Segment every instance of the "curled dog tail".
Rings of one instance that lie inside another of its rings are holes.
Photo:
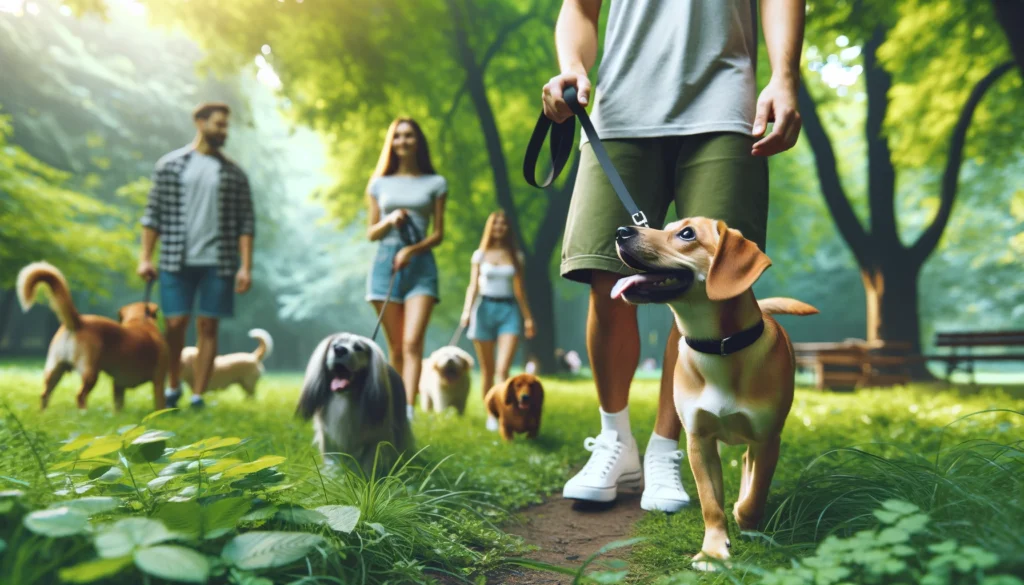
[[[34,262],[22,268],[18,275],[16,287],[17,295],[23,311],[27,311],[34,304],[35,298],[39,285],[44,284],[50,289],[50,306],[64,326],[71,332],[78,330],[82,324],[81,317],[73,302],[69,288],[64,276],[57,268],[47,262]]]
[[[780,297],[765,298],[757,301],[762,312],[770,315],[779,314],[783,314],[805,316],[819,313],[818,309],[808,304],[795,299]]]
[[[256,328],[250,330],[248,334],[252,338],[257,339],[259,343],[258,347],[252,352],[256,359],[261,362],[268,358],[272,352],[273,348],[273,342],[272,338],[268,332],[262,329]]]

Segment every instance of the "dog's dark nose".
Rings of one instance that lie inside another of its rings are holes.
[[[526,394],[521,396],[520,401],[523,403],[529,403],[530,401],[530,394]]]
[[[348,348],[343,345],[333,345],[333,351],[335,355],[340,357],[345,355],[349,352]]]
[[[637,230],[633,227],[622,226],[622,227],[617,228],[616,237],[617,241],[623,241],[631,238],[637,235]]]

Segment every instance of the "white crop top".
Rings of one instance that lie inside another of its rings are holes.
[[[479,265],[479,277],[478,282],[479,294],[486,297],[503,298],[514,298],[514,289],[513,284],[515,273],[515,267],[511,264],[493,264],[483,261],[484,253],[479,249],[474,252],[471,262]],[[522,253],[518,253],[518,258],[521,266],[525,263]]]

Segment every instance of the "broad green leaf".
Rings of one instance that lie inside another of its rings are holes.
[[[204,519],[205,533],[204,537],[208,539],[217,538],[235,529],[239,521],[251,509],[251,499],[242,497],[220,499],[201,508]]]
[[[886,524],[893,524],[898,521],[901,515],[895,512],[880,509],[873,511],[873,515],[879,519],[882,522]]]
[[[141,444],[131,445],[128,451],[129,458],[136,463],[155,462],[163,456],[166,446],[166,441],[156,441]]]
[[[88,524],[88,516],[84,513],[66,506],[56,508],[31,512],[23,520],[24,526],[33,532],[44,536],[59,537],[74,535],[85,531]]]
[[[277,512],[278,508],[272,505],[268,505],[254,510],[244,516],[239,520],[246,522],[256,522],[268,519],[274,516]]]
[[[118,467],[112,467],[99,477],[98,476],[97,480],[104,483],[114,483],[118,481],[124,477],[125,473]]]
[[[98,555],[103,558],[116,558],[131,555],[137,548],[149,546],[174,539],[176,535],[168,531],[161,521],[148,518],[134,517],[125,518],[103,528],[95,538],[94,542]]]
[[[219,459],[214,463],[204,468],[205,472],[212,474],[221,472],[243,463],[245,462],[241,460],[233,458]]]
[[[880,532],[878,536],[878,541],[887,544],[905,543],[910,540],[910,536],[908,532],[899,528],[891,527]]]
[[[209,577],[210,569],[210,563],[206,556],[193,550],[179,546],[162,545],[137,550],[134,555],[134,560],[137,567],[144,572],[153,576],[173,581],[192,583],[205,583]]]
[[[168,413],[173,412],[179,410],[176,408],[167,408],[155,411],[145,416],[142,420],[142,424],[146,424],[151,420],[158,417]]]
[[[271,469],[264,469],[254,473],[250,474],[243,478],[230,484],[233,489],[267,489],[267,487],[281,482],[286,478],[283,474]]]
[[[194,501],[184,502],[166,502],[159,506],[154,513],[153,517],[162,521],[168,530],[188,538],[198,538],[201,527],[201,512],[200,505]]]
[[[131,444],[140,445],[150,443],[165,442],[169,439],[175,436],[175,434],[168,431],[154,430],[153,431],[149,431],[134,439]]]
[[[928,551],[938,554],[947,554],[952,553],[957,550],[958,545],[955,540],[947,540],[940,543],[934,544],[928,546]]]
[[[189,462],[183,461],[177,461],[168,465],[158,472],[158,476],[171,476],[186,473],[188,468]]]
[[[116,452],[122,448],[122,437],[112,436],[114,437],[103,437],[92,442],[80,455],[80,459],[88,459]]]
[[[126,567],[132,564],[132,560],[130,556],[116,558],[100,559],[85,562],[66,568],[61,569],[59,573],[61,580],[68,583],[91,583],[105,578],[114,576]]]
[[[133,441],[147,432],[146,427],[142,426],[135,426],[122,434],[123,444],[129,444]]]
[[[234,437],[230,437],[226,438],[223,438],[213,441],[203,446],[205,450],[214,450],[237,445],[242,443],[242,439]]]
[[[890,499],[882,503],[883,508],[901,515],[908,515],[919,511],[919,507],[911,503],[900,500]]]
[[[344,533],[351,533],[358,523],[361,513],[359,508],[354,506],[338,505],[325,505],[315,509],[325,516],[327,525],[336,531]]]
[[[236,466],[224,472],[224,477],[227,478],[239,477],[266,469],[278,465],[287,459],[281,456],[263,456],[256,460],[251,462]]]
[[[151,480],[147,484],[147,488],[153,491],[158,491],[163,489],[166,484],[178,478],[180,476],[159,476]]]
[[[65,443],[59,450],[62,452],[68,452],[77,450],[87,445],[95,439],[95,437],[91,435],[81,435]]]
[[[289,523],[298,525],[319,524],[327,523],[327,517],[319,512],[307,509],[297,505],[286,505],[280,507],[278,512],[275,517],[279,520]]]
[[[89,471],[88,476],[90,480],[94,480],[99,478],[113,467],[110,465],[101,465],[96,467]]]
[[[200,467],[204,471],[208,472],[207,467],[214,464],[219,460],[211,458],[205,458],[203,459],[197,460],[189,462],[187,468],[188,471],[199,471]]]
[[[103,513],[117,509],[121,503],[120,499],[104,496],[97,496],[93,497],[88,497],[64,502],[63,505],[76,510],[80,511],[88,516]]]
[[[929,517],[925,514],[916,514],[905,517],[898,522],[895,527],[906,531],[911,534],[916,534],[922,531],[927,525],[929,521]]]
[[[255,531],[235,536],[223,549],[222,556],[225,561],[238,568],[249,570],[265,569],[287,565],[304,557],[313,551],[324,540],[319,536],[307,533],[289,532]]]

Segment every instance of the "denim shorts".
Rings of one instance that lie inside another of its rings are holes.
[[[233,317],[234,282],[232,278],[218,276],[217,266],[183,266],[178,272],[161,271],[158,279],[162,312],[165,317],[190,316],[197,293],[199,297],[199,316],[218,318]]]
[[[438,270],[433,253],[429,251],[411,257],[408,265],[396,274],[389,302],[401,303],[414,296],[430,296],[439,302]],[[388,293],[388,284],[391,278],[391,268],[395,255],[404,246],[401,244],[380,244],[372,265],[367,283],[366,301],[384,301]]]
[[[468,336],[471,340],[480,341],[493,341],[502,335],[510,334],[520,336],[523,332],[521,314],[515,297],[503,299],[481,296],[477,301],[471,314]]]

